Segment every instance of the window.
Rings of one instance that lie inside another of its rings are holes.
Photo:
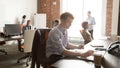
[[[96,25],[94,27],[94,37],[99,37],[97,36],[101,35],[105,33],[105,18],[106,20],[105,12],[106,12],[105,8],[106,10],[105,6],[106,2],[105,1],[107,0],[61,0],[61,13],[65,12],[69,12],[73,14],[75,18],[71,26],[68,30],[69,34],[68,32],[69,35],[67,36],[71,37],[75,37],[79,38],[77,37],[81,38],[80,32],[79,31],[81,28],[81,22],[86,20],[87,16],[87,12],[90,11],[92,12],[92,16],[95,17],[96,23]]]

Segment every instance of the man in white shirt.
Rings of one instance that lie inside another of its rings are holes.
[[[27,24],[26,15],[23,15],[21,20],[20,20],[19,24],[23,24],[25,26]]]
[[[91,16],[91,11],[88,11],[88,16],[87,20],[89,25],[88,28],[89,33],[90,32],[92,38],[93,40],[93,26],[96,24],[95,19],[95,18]]]

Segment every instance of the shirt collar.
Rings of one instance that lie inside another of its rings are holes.
[[[58,29],[64,34],[65,33],[67,29],[62,28],[59,24],[58,27]]]

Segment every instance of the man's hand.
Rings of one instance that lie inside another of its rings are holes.
[[[84,49],[84,45],[78,45],[78,49]]]
[[[86,52],[81,54],[82,55],[80,56],[85,58],[89,56],[93,55],[94,51],[92,50],[90,50]]]

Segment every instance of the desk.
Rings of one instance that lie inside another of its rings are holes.
[[[108,53],[108,51],[106,51],[102,53],[102,57],[101,58],[103,58],[101,59],[101,65],[103,68],[120,68],[120,57],[117,57]],[[113,43],[114,41],[117,41],[112,39],[101,39],[101,40],[95,40],[91,42],[88,45],[98,45],[99,44],[99,45],[103,45],[105,49],[106,48],[107,49],[111,43]],[[100,66],[98,68],[100,68]],[[95,60],[94,60],[95,61]],[[97,67],[96,68],[97,68]]]
[[[76,59],[64,59],[60,60],[51,66],[58,68],[94,68],[94,64],[92,62],[88,62]]]
[[[71,59],[64,59],[60,60],[54,64],[52,65],[58,68],[81,68],[79,67],[88,68],[101,68],[101,66],[104,68],[120,68],[120,58],[114,56],[110,54],[106,51],[100,53],[103,55],[101,57],[101,65],[97,66],[95,65],[97,64],[86,62],[86,61]],[[98,40],[94,40],[91,42],[85,45],[85,48],[90,48],[91,45],[97,45],[95,46],[99,45],[97,46],[102,45],[105,47],[103,48],[108,48],[111,43],[115,41],[107,39],[106,39],[102,39]],[[99,60],[95,60],[93,61],[97,61]]]
[[[101,48],[103,48],[107,49],[109,46],[113,41],[114,40],[104,39],[98,39],[100,40],[95,40],[91,42],[88,44],[87,43],[88,47],[90,45],[97,46],[95,47],[100,46],[104,46]],[[99,53],[102,55],[96,58],[99,58],[97,59],[95,59],[96,57],[94,56],[94,59],[95,68],[101,68],[104,56],[107,52],[107,50],[105,51],[98,51],[102,53]],[[97,52],[96,51],[96,53],[97,53]],[[99,61],[100,61],[100,62],[99,63]]]
[[[21,51],[21,46],[20,48],[21,43],[21,39],[23,39],[23,36],[18,36],[20,37],[16,37],[12,38],[12,37],[0,38],[0,43],[1,43],[8,41],[17,40],[18,42],[18,50]],[[7,53],[3,50],[0,50],[0,52],[2,52],[6,54]],[[1,45],[3,44],[0,44]]]

